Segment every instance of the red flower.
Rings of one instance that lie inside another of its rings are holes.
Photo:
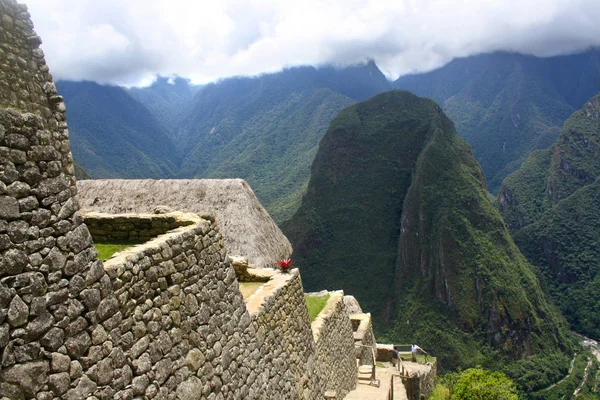
[[[278,260],[277,263],[280,268],[282,271],[283,272],[288,272],[293,262],[294,261],[289,258],[285,258],[287,259]]]

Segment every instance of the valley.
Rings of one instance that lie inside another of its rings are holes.
[[[600,90],[599,50],[592,50],[577,55],[545,58],[539,58],[511,53],[495,53],[457,59],[432,72],[402,77],[392,82],[387,80],[374,62],[354,67],[297,67],[253,78],[239,77],[199,86],[181,78],[169,79],[160,77],[149,87],[126,89],[83,82],[57,82],[67,104],[72,124],[74,157],[93,178],[242,178],[248,181],[273,218],[280,223],[292,217],[305,193],[318,144],[336,114],[349,105],[394,88],[408,90],[438,102],[456,125],[457,132],[472,146],[475,158],[483,166],[489,191],[496,194],[504,177],[517,169],[532,151],[549,147],[556,139],[565,120]],[[100,127],[91,121],[113,121]],[[112,110],[117,104],[125,113]]]

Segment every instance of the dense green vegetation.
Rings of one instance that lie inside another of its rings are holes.
[[[322,296],[309,295],[305,295],[305,299],[309,315],[310,322],[314,321],[319,314],[325,306],[330,297],[329,293]]]
[[[596,358],[591,352],[586,350],[576,355],[573,359],[569,368],[559,370],[559,376],[551,376],[553,380],[548,380],[543,386],[533,387],[529,384],[532,378],[529,370],[512,371],[515,378],[510,379],[511,375],[482,369],[481,367],[470,368],[462,372],[448,373],[442,376],[435,388],[434,392],[430,395],[429,400],[480,399],[514,399],[541,400],[558,400],[574,398],[582,399],[600,399],[599,374],[599,364]],[[574,392],[579,388],[578,396],[574,397]],[[534,381],[542,381],[534,377]],[[516,389],[520,387],[520,392]]]
[[[470,368],[460,373],[451,373],[447,374],[442,378],[429,398],[430,400],[518,400],[516,387],[512,381],[502,373],[482,369],[480,366],[476,368]]]
[[[290,218],[298,207],[307,185],[310,173],[310,169],[319,141],[324,134],[330,122],[339,111],[358,100],[364,99],[384,90],[389,90],[389,84],[374,63],[368,65],[341,69],[302,67],[285,70],[277,74],[264,75],[256,78],[233,78],[205,86],[195,98],[193,111],[183,124],[177,144],[184,157],[180,177],[215,178],[242,178],[247,180],[263,204],[278,223]]]
[[[520,169],[505,180],[499,196],[499,204],[505,219],[513,231],[514,240],[530,261],[540,269],[551,293],[574,330],[597,339],[600,338],[600,241],[600,181],[600,133],[599,112],[600,96],[594,98],[581,110],[574,113],[567,121],[556,144],[546,151],[534,153]]]
[[[598,235],[600,231],[600,182],[583,187],[548,211],[537,221],[523,228],[514,234],[515,241],[533,264],[539,266],[545,276],[550,292],[575,331],[596,339],[600,338],[600,264],[600,239]]]
[[[172,177],[179,167],[180,159],[174,146],[164,130],[157,121],[145,107],[131,97],[123,88],[112,86],[105,86],[90,82],[62,82],[57,83],[58,91],[64,96],[67,109],[71,147],[76,161],[90,174],[96,179],[116,177],[129,178]]]
[[[573,361],[572,367],[559,382],[541,390],[528,394],[526,398],[533,400],[558,400],[574,398],[589,399],[600,399],[600,392],[597,386],[598,382],[598,362],[595,356],[588,351],[576,355]],[[573,397],[574,391],[581,386],[581,396]]]
[[[98,252],[98,259],[104,261],[112,257],[115,253],[119,252],[138,243],[137,242],[123,241],[112,241],[110,242],[104,242],[94,243],[95,248]]]
[[[490,191],[495,193],[506,176],[517,169],[532,150],[545,148],[553,143],[567,117],[600,90],[599,50],[577,55],[539,59],[535,57],[508,53],[487,54],[454,60],[447,65],[430,73],[401,77],[394,83],[395,87],[411,91],[419,95],[429,97],[441,104],[448,115],[455,122],[458,133],[471,144],[475,157],[482,166],[487,178]]]
[[[560,355],[569,347],[561,317],[547,302],[533,269],[515,246],[499,214],[488,197],[482,171],[473,158],[468,145],[456,135],[451,122],[434,102],[403,92],[396,91],[381,94],[340,112],[321,141],[313,166],[307,194],[295,216],[282,227],[294,245],[296,263],[301,266],[305,286],[310,290],[339,287],[356,296],[362,306],[372,312],[380,340],[392,343],[413,342],[439,357],[441,367],[447,369],[465,368],[478,364],[495,369],[505,368],[514,359],[532,360],[532,369],[541,368],[547,359],[569,361]]]

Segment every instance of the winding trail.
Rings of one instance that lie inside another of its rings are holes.
[[[539,390],[539,392],[543,392],[549,390],[558,385],[562,383],[571,376],[572,373],[574,368],[574,363],[577,356],[577,353],[575,353],[573,359],[571,360],[569,370],[567,374],[559,381],[543,389]]]
[[[600,364],[600,343],[597,341],[586,337],[574,332],[570,332],[581,339],[580,344],[594,354],[594,355]],[[583,379],[574,392],[572,397],[576,397],[583,387],[588,377],[589,373],[589,369],[592,365],[592,360],[589,360],[586,366]]]

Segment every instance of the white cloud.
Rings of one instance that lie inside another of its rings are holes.
[[[150,82],[156,74],[186,76],[197,84],[233,75],[251,75],[278,70],[285,66],[330,63],[342,65],[373,59],[390,79],[409,72],[430,70],[460,56],[502,50],[545,56],[577,52],[600,44],[600,2],[596,0],[303,0],[209,0],[26,0],[53,74],[59,79],[94,80],[99,82],[132,85]]]

